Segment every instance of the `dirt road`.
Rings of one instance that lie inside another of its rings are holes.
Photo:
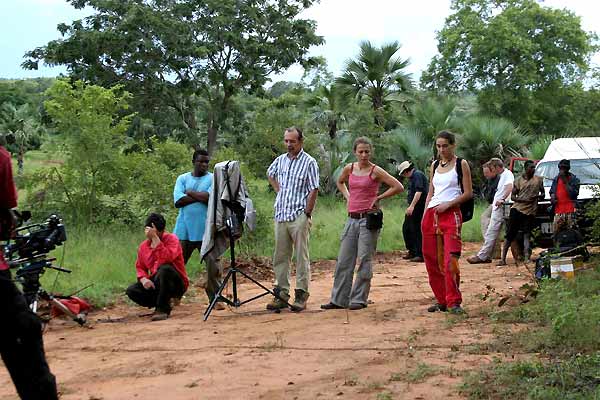
[[[297,314],[286,312],[276,314],[264,312],[267,297],[233,310],[215,311],[207,322],[201,321],[206,299],[203,294],[187,296],[168,321],[150,322],[146,310],[125,305],[90,315],[91,329],[76,327],[69,322],[53,321],[45,337],[48,360],[58,380],[62,400],[164,399],[459,399],[457,386],[461,381],[461,373],[491,361],[494,354],[479,350],[498,333],[484,313],[493,303],[481,300],[486,294],[505,295],[513,293],[529,279],[525,268],[512,265],[501,269],[489,264],[481,266],[462,264],[462,289],[468,317],[458,318],[439,313],[428,313],[424,310],[433,302],[424,265],[404,262],[397,253],[377,256],[369,307],[359,311],[320,311],[319,305],[329,301],[334,261],[314,264],[308,311]],[[0,400],[17,398],[5,368],[0,368]],[[258,292],[253,285],[242,284],[240,297],[247,298]],[[473,245],[467,245],[467,255],[474,250]]]

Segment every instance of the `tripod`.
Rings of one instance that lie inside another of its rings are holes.
[[[83,326],[86,322],[86,318],[85,314],[75,314],[54,296],[46,291],[41,285],[40,280],[40,275],[48,268],[56,270],[60,272],[71,273],[70,270],[51,265],[51,261],[56,259],[49,259],[47,260],[42,258],[34,260],[18,270],[17,269],[16,278],[22,285],[24,296],[29,307],[32,312],[37,314],[38,305],[40,299],[44,300],[53,305],[80,325]]]
[[[234,226],[236,223],[234,220],[236,216],[231,216],[226,221],[227,232],[230,243],[230,267],[228,272],[224,278],[209,306],[204,313],[203,321],[206,321],[210,315],[217,302],[221,301],[233,307],[238,307],[269,294],[270,294],[282,301],[291,307],[289,303],[281,297],[278,290],[271,290],[266,287],[243,271],[239,270],[236,265],[235,256],[235,238],[233,232]],[[237,274],[240,274],[264,290],[264,292],[249,299],[242,301],[238,298],[237,283]],[[233,299],[231,300],[222,295],[222,293],[231,277],[232,284]],[[274,312],[280,312],[278,309]]]

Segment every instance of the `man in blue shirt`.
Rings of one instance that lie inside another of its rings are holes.
[[[194,152],[192,159],[193,171],[181,175],[177,178],[174,190],[174,197],[175,207],[179,209],[179,213],[176,222],[174,233],[180,241],[183,252],[184,262],[187,263],[192,254],[196,248],[200,254],[202,243],[202,239],[204,234],[208,200],[212,184],[212,173],[208,172],[208,167],[210,159],[206,150],[199,149]]]

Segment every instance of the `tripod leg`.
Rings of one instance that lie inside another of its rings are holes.
[[[290,304],[284,299],[280,296],[280,294],[279,290],[270,290],[270,289],[266,287],[255,279],[244,272],[244,271],[236,269],[236,271],[255,284],[267,292],[288,305],[290,308],[292,304]],[[246,300],[244,303],[247,302]]]
[[[233,273],[233,269],[230,269],[225,277],[222,282],[209,305],[204,314],[203,320],[206,321],[210,315],[210,314],[218,301],[221,300],[228,304],[232,306],[237,306],[233,302],[222,295],[223,290],[226,286],[229,279]]]

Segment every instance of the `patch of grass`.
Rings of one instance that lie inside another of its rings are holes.
[[[419,363],[415,369],[408,373],[407,377],[407,381],[411,383],[417,383],[425,381],[429,377],[436,375],[440,373],[440,369],[438,367],[430,365],[423,363]]]
[[[467,375],[459,391],[471,399],[509,399],[554,400],[573,400],[596,399],[600,398],[600,352],[590,355],[576,355],[564,360],[557,360],[545,363],[538,361],[522,361],[511,363],[503,363],[496,359],[490,367],[482,371]]]
[[[596,351],[600,346],[600,271],[596,269],[582,272],[572,280],[547,280],[541,283],[536,299],[507,313],[503,313],[499,320],[509,322],[530,322],[536,325],[535,329],[529,330],[517,335],[520,342],[527,347],[532,348],[532,340],[537,348],[544,349],[575,352]]]
[[[496,334],[510,340],[511,350],[520,350],[526,352],[539,352],[549,356],[549,360],[536,361],[501,362],[498,358],[490,365],[477,372],[468,374],[460,391],[473,399],[498,399],[511,398],[544,399],[600,399],[600,330],[600,271],[596,269],[579,273],[574,280],[548,280],[541,283],[537,297],[533,300],[510,311],[504,311],[496,315],[496,322],[524,322],[534,324],[531,328],[510,336],[506,330],[498,329]]]
[[[397,373],[391,373],[389,380],[390,382],[401,381],[405,381],[411,383],[419,383],[424,381],[428,378],[439,374],[443,372],[439,367],[431,365],[424,363],[418,363],[416,367],[410,371]]]
[[[392,394],[391,392],[387,391],[376,394],[377,395],[376,400],[391,400],[393,399]]]

